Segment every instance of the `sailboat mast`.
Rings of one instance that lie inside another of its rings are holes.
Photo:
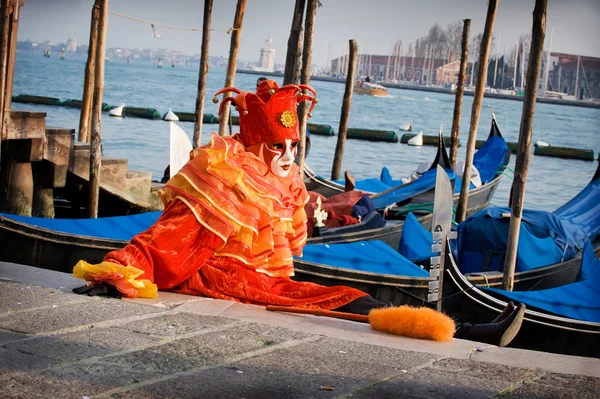
[[[576,99],[579,99],[579,78],[580,60],[581,56],[578,56],[577,59],[577,67],[575,83],[575,90],[574,94]]]
[[[495,63],[494,74],[493,83],[493,87],[496,87],[496,80],[498,68],[499,54],[500,45],[501,39],[501,33],[499,33],[499,36],[497,46],[497,51]]]
[[[519,44],[519,40],[517,40],[515,56],[514,74],[513,81],[513,88],[517,89],[516,88],[516,81],[517,77],[518,61]]]
[[[547,57],[545,73],[544,84],[544,91],[543,95],[548,89],[548,82],[549,74],[551,59],[552,37],[553,39],[553,29],[552,27],[550,36],[548,53]]]
[[[525,46],[523,43],[522,54],[522,60],[521,75],[521,84],[520,89],[521,87],[521,92],[523,92],[525,84],[524,79],[525,81]]]

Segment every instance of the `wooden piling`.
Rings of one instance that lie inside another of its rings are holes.
[[[485,85],[487,78],[488,62],[487,62],[491,41],[498,0],[489,0],[488,8],[484,30],[480,46],[480,51],[477,82],[472,107],[469,135],[467,145],[465,162],[460,197],[456,213],[456,222],[461,223],[466,217],[466,213],[468,201],[471,172],[476,141],[480,112],[484,94]]]
[[[9,18],[10,24],[9,43],[6,76],[4,107],[5,110],[11,110],[14,76],[14,70],[15,64],[19,22],[20,14],[20,8],[23,4],[23,0],[10,0],[12,7],[12,17]]]
[[[9,22],[10,14],[9,6],[10,0],[1,0],[1,6],[2,8],[0,16],[0,166],[1,164],[1,146],[4,130],[4,108],[6,93],[5,95],[6,79],[6,73],[8,57],[9,27],[10,21]]]
[[[101,148],[101,124],[102,102],[104,83],[105,51],[106,47],[106,36],[108,16],[108,0],[98,0],[99,11],[98,18],[98,33],[97,40],[94,85],[90,147],[89,189],[88,208],[88,218],[97,218],[100,182]]]
[[[308,0],[306,14],[303,51],[302,61],[301,84],[310,85],[310,69],[312,61],[312,45],[314,29],[314,22],[316,14],[317,0]],[[307,119],[312,116],[308,112],[307,101],[303,101],[300,105],[299,109],[300,131],[300,140],[298,152],[299,156],[299,166],[301,178],[304,178],[304,171],[306,140]]]
[[[455,169],[457,160],[457,155],[459,144],[459,133],[460,121],[462,113],[462,106],[464,91],[466,76],[466,72],[468,61],[468,43],[471,20],[466,18],[463,22],[463,30],[461,46],[461,60],[456,91],[452,126],[450,140],[450,161],[453,169]]]
[[[302,22],[304,18],[304,13],[306,0],[296,0],[292,24],[288,40],[288,44],[286,56],[284,75],[283,84],[296,84],[298,80],[298,68],[297,70],[298,59],[301,55],[301,48],[302,42],[300,38],[302,30]]]
[[[201,50],[201,55],[199,71],[197,96],[196,101],[194,127],[192,144],[195,149],[200,146],[201,140],[203,122],[204,102],[206,90],[206,84],[208,69],[208,63],[210,36],[210,31],[213,1],[214,0],[205,0],[204,6],[203,25],[203,32]]]
[[[519,136],[519,144],[516,160],[514,178],[512,186],[512,207],[504,269],[502,289],[512,292],[520,229],[528,170],[531,157],[531,146],[533,125],[541,63],[546,27],[546,20],[547,0],[536,0],[533,13],[532,38],[530,50],[530,56],[527,71],[527,85],[524,93],[522,113]]]
[[[233,29],[231,34],[230,49],[227,72],[225,83],[225,87],[232,87],[234,84],[239,46],[241,39],[241,34],[242,26],[246,3],[246,0],[238,0],[234,20]],[[224,136],[226,135],[230,112],[230,103],[223,104],[223,111],[220,116],[219,131],[219,135]],[[227,92],[223,94],[223,99],[231,95],[231,92]]]
[[[338,180],[341,170],[345,142],[349,115],[352,102],[352,99],[357,63],[358,48],[356,40],[349,40],[349,57],[348,72],[346,76],[345,91],[343,99],[338,135],[331,176],[331,180]]]
[[[91,19],[90,33],[88,51],[88,55],[85,68],[84,83],[81,106],[78,136],[78,142],[88,142],[90,138],[89,130],[90,128],[92,105],[92,99],[94,88],[94,81],[95,61],[98,31],[98,20],[99,0],[96,0],[92,8]]]

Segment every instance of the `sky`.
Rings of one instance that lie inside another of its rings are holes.
[[[323,6],[317,9],[313,42],[313,63],[322,66],[326,64],[329,52],[335,57],[341,55],[350,38],[357,40],[360,53],[375,54],[391,54],[394,42],[400,38],[405,45],[426,34],[434,22],[444,26],[467,18],[471,18],[471,37],[483,30],[487,8],[487,0],[321,0]],[[109,0],[109,10],[154,23],[186,28],[199,28],[200,32],[188,32],[156,27],[157,32],[163,39],[153,38],[151,26],[113,15],[109,15],[107,47],[144,48],[154,47],[181,51],[188,54],[200,53],[204,2],[200,0]],[[19,29],[19,40],[66,42],[69,37],[75,37],[79,46],[88,43],[91,10],[94,0],[24,0]],[[553,32],[552,51],[600,57],[600,0],[548,0],[546,46],[548,50],[551,29]],[[284,63],[295,0],[247,0],[238,60],[258,61],[260,50],[270,34],[275,50],[275,60],[279,65]],[[534,0],[499,0],[494,30],[494,37],[501,36],[499,44],[500,52],[513,47],[520,35],[531,31]],[[230,37],[225,31],[233,25],[237,0],[214,0],[213,6],[210,56],[228,56]]]

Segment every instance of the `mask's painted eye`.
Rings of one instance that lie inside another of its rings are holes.
[[[285,144],[283,143],[272,143],[271,146],[274,149],[281,150],[285,148]]]
[[[299,143],[300,142],[296,141],[291,143],[291,147],[292,149],[297,147]]]

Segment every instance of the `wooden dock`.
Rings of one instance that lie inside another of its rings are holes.
[[[2,189],[0,199],[0,211],[27,216],[55,217],[54,199],[57,193],[79,207],[86,202],[90,160],[90,143],[75,142],[75,129],[51,127],[45,126],[46,112],[6,111],[2,139],[2,167],[0,177],[0,182]],[[129,170],[127,159],[119,159],[103,156],[101,161],[100,180],[102,195],[99,213],[103,216],[134,213],[162,209],[162,204],[153,188],[150,172]]]

